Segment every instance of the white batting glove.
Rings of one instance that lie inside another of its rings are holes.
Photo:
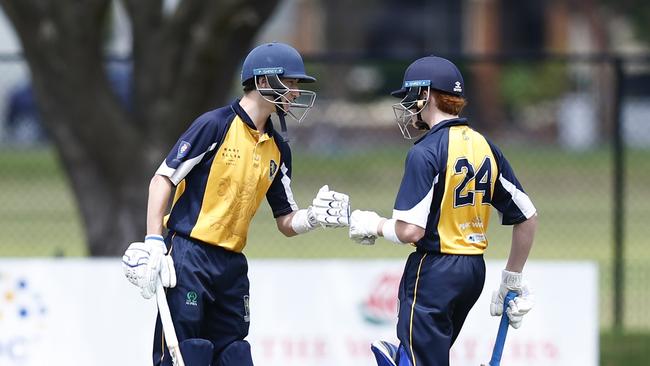
[[[310,221],[315,220],[322,226],[332,228],[348,226],[349,222],[350,211],[349,196],[345,194],[329,190],[328,185],[324,185],[319,191],[317,195],[314,199],[308,212],[310,215]]]
[[[374,245],[377,238],[378,237],[372,236],[367,236],[356,239],[353,239],[354,242],[361,245]]]
[[[493,292],[490,307],[490,312],[492,316],[499,316],[503,314],[504,302],[506,296],[509,291],[513,291],[517,293],[517,297],[509,303],[506,312],[510,320],[510,325],[516,329],[520,327],[523,316],[531,310],[534,305],[534,298],[531,291],[523,282],[521,273],[502,270],[502,279],[499,290]]]
[[[129,245],[122,258],[122,265],[125,276],[132,284],[138,287],[141,287],[142,279],[144,275],[149,258],[150,250],[143,242],[134,242]]]
[[[379,224],[383,218],[373,211],[354,210],[350,216],[349,238],[360,244],[369,245],[374,244],[378,234],[377,229]]]
[[[531,289],[525,284],[522,287],[522,293],[510,302],[506,312],[509,318],[511,326],[516,329],[520,328],[523,318],[534,306],[534,295]]]
[[[153,297],[156,292],[156,287],[159,275],[164,287],[176,287],[176,275],[172,258],[165,254],[167,249],[161,235],[150,235],[146,237],[144,242],[133,242],[127,249],[122,259],[122,265],[126,278],[132,283],[141,289],[141,295],[146,299]]]
[[[166,255],[167,249],[162,236],[158,235],[147,235],[145,238],[145,244],[149,244],[151,249],[150,253],[149,268],[148,267],[149,275],[149,289],[153,288],[152,297],[155,292],[157,279],[152,279],[159,274],[163,287],[172,288],[176,286],[176,276],[173,259],[172,259],[171,255]]]

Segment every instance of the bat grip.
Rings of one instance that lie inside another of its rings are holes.
[[[490,366],[499,366],[501,359],[506,338],[509,324],[509,319],[507,315],[507,308],[510,301],[514,299],[517,295],[517,293],[513,291],[509,291],[506,295],[504,301],[502,317],[501,318],[497,335],[491,359],[489,363]]]
[[[174,327],[166,297],[164,288],[162,284],[162,280],[160,278],[157,282],[156,298],[163,330],[165,337],[166,344],[172,358],[173,364],[175,366],[185,366],[183,358],[180,351],[179,344]]]

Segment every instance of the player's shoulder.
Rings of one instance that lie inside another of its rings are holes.
[[[415,143],[414,148],[422,152],[426,151],[435,152],[439,152],[441,145],[446,146],[448,143],[450,128],[454,126],[447,123],[441,123],[443,124],[436,125],[419,139]]]
[[[435,144],[423,143],[419,143],[412,146],[409,150],[407,154],[406,160],[408,166],[417,167],[422,167],[431,165],[436,167],[440,166],[439,161],[442,161],[444,158],[441,153],[440,149],[435,146]]]
[[[485,141],[491,150],[494,156],[498,158],[504,157],[502,151],[497,144],[493,141],[487,136],[483,134],[479,133],[480,135]]]
[[[273,138],[275,142],[280,149],[285,149],[290,150],[290,145],[287,139],[281,133],[276,130],[273,130],[272,133]]]
[[[235,115],[235,111],[229,105],[223,107],[207,111],[195,119],[194,123],[209,125],[213,127],[218,127],[225,126],[233,120]]]
[[[195,144],[198,141],[205,141],[206,143],[221,140],[228,130],[233,117],[234,112],[229,112],[230,108],[228,107],[211,110],[206,112],[197,117],[190,125],[183,135],[186,141],[194,141]]]
[[[508,163],[507,159],[504,154],[500,147],[489,137],[484,135],[485,134],[480,134],[480,136],[484,139],[490,150],[492,154],[492,155],[496,160],[498,166],[502,166],[504,163]]]
[[[290,145],[288,141],[281,133],[276,130],[272,130],[273,139],[280,152],[282,161],[285,163],[291,163],[291,150]]]
[[[409,151],[410,154],[419,155],[439,155],[442,151],[446,150],[446,146],[448,145],[449,132],[449,128],[444,128],[447,126],[437,126],[418,139]]]

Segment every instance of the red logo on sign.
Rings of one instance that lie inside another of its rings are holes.
[[[401,275],[396,273],[383,273],[372,288],[369,295],[361,306],[362,317],[367,321],[374,324],[384,324],[392,322],[396,318],[397,310],[397,299],[398,291]]]

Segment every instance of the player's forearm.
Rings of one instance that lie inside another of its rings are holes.
[[[513,272],[522,272],[524,266],[526,262],[533,244],[535,234],[537,226],[537,216],[536,214],[520,224],[514,225],[513,229],[511,250],[506,267],[506,270]]]
[[[161,235],[163,231],[163,218],[166,212],[173,185],[169,179],[163,176],[155,175],[150,182],[149,191],[147,210],[147,235]]]
[[[419,241],[425,234],[425,230],[418,226],[400,220],[396,220],[394,224],[394,231],[397,239],[402,243],[415,243]],[[383,236],[386,237],[387,231],[389,228],[385,226],[386,224],[391,225],[390,220],[382,219],[379,223],[377,230],[379,236]]]
[[[294,211],[284,216],[277,217],[276,220],[277,227],[280,232],[287,237],[292,237],[298,234],[293,230],[292,226],[292,222],[293,218],[297,211]]]

